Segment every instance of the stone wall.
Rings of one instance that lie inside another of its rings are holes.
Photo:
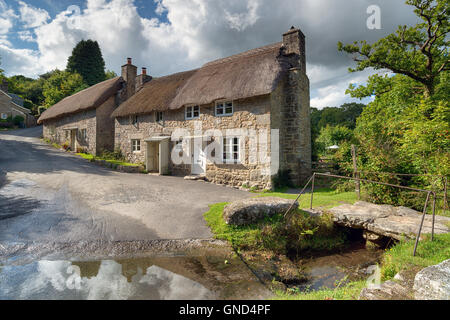
[[[106,102],[96,109],[96,153],[100,154],[104,151],[114,151],[114,134],[115,124],[114,119],[110,117],[116,106],[116,99],[119,99],[115,96],[111,96]]]
[[[77,136],[77,145],[89,153],[95,155],[97,154],[96,141],[96,110],[94,109],[64,117],[50,120],[45,122],[43,126],[43,134],[44,138],[51,140],[51,141],[61,145],[70,141],[70,131],[64,130],[70,128],[87,129],[87,137],[86,141],[82,141]]]
[[[201,118],[194,120],[185,120],[185,108],[177,110],[164,111],[162,123],[155,122],[155,113],[138,116],[138,124],[132,124],[131,117],[124,117],[116,119],[115,136],[115,148],[120,149],[129,161],[135,163],[145,163],[146,148],[144,140],[150,137],[159,136],[170,136],[174,130],[182,128],[190,130],[192,136],[194,136],[195,123],[201,122],[202,131],[217,129],[221,130],[232,129],[265,129],[269,140],[270,130],[270,95],[234,101],[234,114],[230,116],[220,117],[215,116],[215,109],[214,104],[200,106]],[[247,137],[241,142],[245,155],[240,164],[218,164],[208,163],[206,170],[207,179],[213,183],[231,185],[237,187],[244,185],[261,189],[271,188],[271,177],[264,174],[270,167],[270,163],[258,164],[250,164],[249,154],[250,150],[250,142]],[[190,165],[176,165],[169,161],[169,171],[175,175],[190,175]],[[141,152],[132,152],[131,139],[141,140]],[[171,152],[176,142],[171,142],[169,147]],[[267,153],[271,152],[269,147]]]
[[[0,114],[5,113],[10,117],[14,118],[16,116],[22,116],[26,122],[27,115],[23,112],[12,107],[11,102],[12,99],[8,96],[2,93],[0,93]]]
[[[302,186],[311,175],[311,142],[310,109],[309,81],[305,73],[298,67],[289,70],[288,76],[281,81],[276,89],[271,95],[272,103],[271,129],[280,129],[280,170],[290,170],[292,184]]]

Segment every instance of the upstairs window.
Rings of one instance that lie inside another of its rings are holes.
[[[155,116],[156,123],[157,122],[162,122],[163,120],[163,112],[159,111],[156,111]]]
[[[230,116],[234,114],[233,102],[229,101],[224,101],[226,102],[216,102],[215,109],[215,115],[218,116]]]
[[[136,115],[132,116],[132,117],[131,121],[133,125],[137,125],[138,123],[138,117],[139,116]]]
[[[224,138],[223,141],[223,162],[226,163],[239,163],[240,161],[240,139],[236,137],[232,137],[234,138]]]
[[[185,115],[185,119],[187,120],[198,119],[200,116],[200,107],[198,106],[187,106],[186,108]]]
[[[131,139],[132,148],[132,152],[140,152],[141,150],[141,141],[136,139],[132,140]]]

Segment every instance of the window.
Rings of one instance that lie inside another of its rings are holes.
[[[200,117],[200,107],[198,106],[188,106],[186,107],[185,118],[186,120],[197,119]]]
[[[233,115],[234,110],[233,109],[233,103],[231,102],[216,102],[215,111],[216,116],[229,116]]]
[[[138,123],[138,117],[136,114],[134,117],[133,115],[131,121],[133,125],[137,125]]]
[[[87,129],[81,129],[79,132],[79,139],[82,141],[86,141],[87,139]]]
[[[163,120],[163,112],[159,111],[156,111],[155,118],[157,123],[158,122],[162,122]]]
[[[131,140],[132,144],[132,151],[135,152],[140,152],[141,150],[141,141],[136,139],[137,140]]]
[[[1,113],[1,118],[2,120],[6,120],[8,117],[9,116],[5,113]]]
[[[239,138],[234,137],[232,138],[224,138],[223,141],[223,162],[226,163],[239,163],[240,161],[240,149]]]

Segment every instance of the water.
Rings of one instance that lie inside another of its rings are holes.
[[[300,284],[294,285],[301,291],[311,291],[323,289],[333,289],[351,281],[366,279],[373,273],[373,266],[380,262],[382,256],[383,250],[367,250],[364,245],[356,243],[352,248],[343,252],[319,257],[314,257],[307,259],[299,259],[297,262],[304,271],[307,281]]]
[[[62,300],[66,299],[77,300],[123,300],[127,299],[136,300],[144,299],[149,300],[169,300],[190,299],[194,300],[215,299],[264,299],[271,295],[265,287],[254,278],[238,259],[230,259],[226,264],[222,257],[206,256],[204,257],[159,257],[134,259],[114,260],[82,261],[53,261],[43,260],[23,265],[0,266],[0,299],[55,299]]]

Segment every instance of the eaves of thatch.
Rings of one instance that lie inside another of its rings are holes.
[[[44,112],[42,114],[38,120],[39,124],[49,120],[62,117],[84,111],[94,109],[100,106],[112,96],[116,94],[122,87],[123,80],[122,77],[115,77],[115,78],[104,81],[81,91],[71,96],[67,97],[49,108]]]
[[[154,111],[161,111],[166,110],[180,89],[181,89],[197,70],[187,71],[158,78],[154,78],[149,82],[145,83],[143,87],[135,94],[122,104],[113,112],[112,117],[120,117],[134,115],[145,114]]]
[[[205,105],[221,99],[234,100],[269,94],[274,91],[281,77],[291,67],[288,61],[280,52],[283,44],[280,42],[207,63],[199,69],[180,73],[152,80],[132,97],[115,110],[112,116],[117,117],[149,113],[153,111],[175,110],[187,105]]]

